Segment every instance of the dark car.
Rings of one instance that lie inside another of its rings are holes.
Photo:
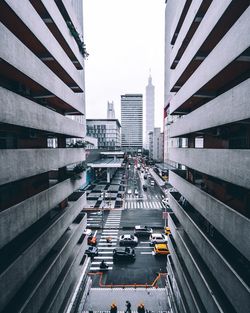
[[[147,179],[147,175],[145,173],[144,178],[145,179]]]
[[[129,247],[121,248],[119,247],[113,250],[113,259],[114,261],[119,260],[129,260],[134,261],[136,257],[135,250],[133,248]]]
[[[87,250],[85,252],[87,255],[91,257],[98,256],[98,248],[94,246],[89,246]]]
[[[145,185],[143,185],[143,190],[146,191],[147,191],[147,186]]]

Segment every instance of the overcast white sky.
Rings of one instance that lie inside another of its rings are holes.
[[[127,93],[142,93],[145,107],[145,87],[147,83],[150,67],[155,88],[155,127],[162,127],[163,116],[163,105],[164,59],[164,20],[165,0],[84,0],[84,30],[86,47],[89,54],[88,60],[85,63],[86,95],[86,118],[106,118],[107,101],[114,101],[116,114],[116,118],[120,118],[120,95]]]

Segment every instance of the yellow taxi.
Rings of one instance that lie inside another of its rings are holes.
[[[165,229],[164,230],[166,235],[167,235],[171,234],[170,227],[165,227]]]
[[[167,244],[155,244],[154,249],[155,256],[156,255],[165,255],[170,254],[170,252],[168,248]]]

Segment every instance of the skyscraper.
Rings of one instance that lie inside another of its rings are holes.
[[[115,113],[113,100],[112,102],[108,102],[107,105],[107,119],[115,119]]]
[[[143,141],[143,98],[142,94],[126,94],[121,96],[121,124],[122,128],[121,135],[121,144],[123,149],[127,151],[138,151],[138,149],[142,149]]]
[[[155,88],[153,84],[152,83],[152,78],[150,73],[148,80],[148,84],[146,87],[146,131],[144,140],[145,142],[145,146],[148,150],[149,146],[149,132],[153,131],[154,129],[154,108],[155,104],[154,102],[155,92]]]
[[[250,63],[249,52],[250,40],[250,12],[249,1],[184,1],[168,0],[166,4],[167,42],[168,51],[166,73],[166,95],[173,93],[165,104],[169,114],[177,117],[169,122],[169,135],[171,139],[177,139],[178,147],[169,147],[169,158],[178,165],[176,169],[170,171],[169,181],[174,188],[169,194],[169,204],[173,212],[169,214],[168,222],[171,230],[168,242],[170,252],[167,265],[167,283],[172,312],[233,312],[242,313],[249,311],[250,303],[250,213],[249,209],[250,197],[250,174],[249,170],[250,158],[250,81],[249,77]]]
[[[82,41],[82,11],[75,12],[74,7],[81,8],[81,0],[65,1],[17,1],[8,0],[0,2],[0,36],[1,40],[0,53],[1,86],[0,91],[0,274],[0,312],[65,312],[80,277],[88,276],[85,268],[89,261],[84,253],[87,246],[87,238],[82,235],[87,223],[86,214],[81,211],[86,205],[86,194],[77,190],[86,183],[84,168],[85,154],[84,148],[67,148],[66,141],[72,138],[82,139],[85,135],[85,125],[67,118],[68,115],[78,115],[85,119],[84,91],[84,45]],[[80,173],[76,177],[76,170]]]

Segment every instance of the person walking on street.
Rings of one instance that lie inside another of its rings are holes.
[[[138,306],[137,311],[139,313],[145,313],[145,308],[143,303],[142,303]]]
[[[110,313],[117,313],[117,307],[115,303],[112,303],[110,311]]]
[[[125,313],[131,313],[131,304],[127,299],[126,304],[126,308],[127,306]]]

